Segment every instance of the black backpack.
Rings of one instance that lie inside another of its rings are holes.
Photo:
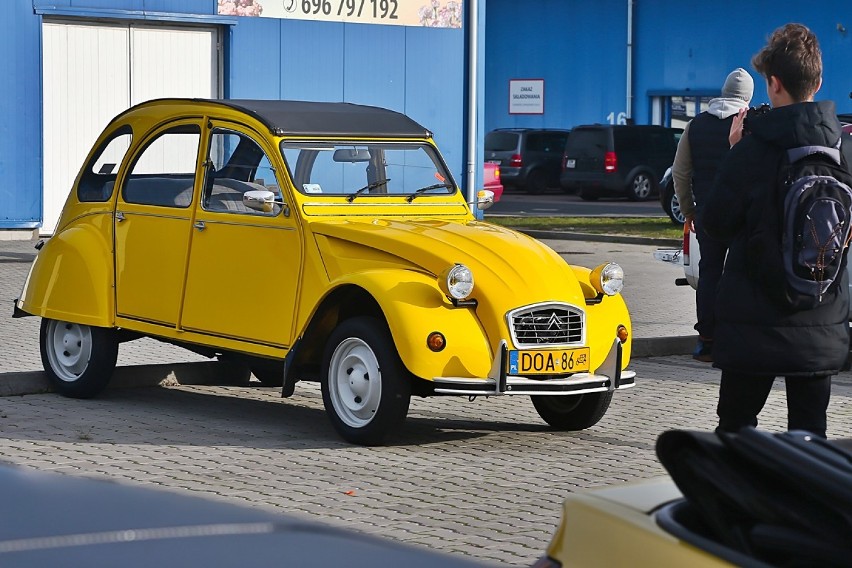
[[[772,267],[768,270],[755,268],[770,297],[783,307],[795,311],[815,308],[821,304],[834,284],[841,279],[846,263],[846,249],[852,235],[852,181],[838,143],[837,147],[809,146],[793,148],[786,151],[779,172],[776,194],[770,198],[768,214],[774,216],[780,235],[780,247],[762,246],[751,250],[754,267]]]

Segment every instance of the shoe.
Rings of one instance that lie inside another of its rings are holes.
[[[712,350],[713,344],[712,340],[703,339],[699,339],[692,355],[694,360],[711,363],[713,362]]]

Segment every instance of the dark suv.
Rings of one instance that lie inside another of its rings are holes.
[[[602,125],[598,124],[573,127],[564,152],[560,185],[567,192],[578,192],[583,200],[594,200],[602,196],[624,196],[633,201],[646,200],[658,193],[658,183],[667,168],[672,165],[682,129],[650,125]]]
[[[494,130],[486,134],[484,161],[499,162],[502,182],[505,187],[521,188],[530,193],[541,193],[549,187],[558,187],[563,153],[570,130],[506,128]]]

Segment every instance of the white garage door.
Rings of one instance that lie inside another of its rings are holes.
[[[127,108],[145,100],[164,97],[185,97],[216,98],[220,96],[218,30],[213,28],[124,25],[93,25],[46,20],[43,25],[43,205],[42,235],[52,234],[65,201],[80,167],[92,145],[110,119]]]

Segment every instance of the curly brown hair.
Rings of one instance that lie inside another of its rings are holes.
[[[809,100],[819,88],[822,74],[822,63],[821,52],[817,38],[805,25],[794,23],[789,23],[775,30],[770,36],[766,46],[753,56],[751,63],[756,70],[768,80],[771,76],[775,76],[794,100],[800,102]]]

